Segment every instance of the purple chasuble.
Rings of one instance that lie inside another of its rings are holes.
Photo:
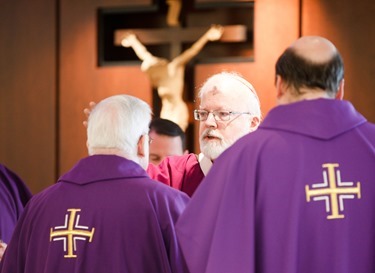
[[[375,125],[368,122],[354,108],[349,102],[330,99],[317,99],[279,106],[271,110],[257,131],[242,138],[220,156],[196,192],[178,221],[176,227],[177,235],[190,272],[195,273],[279,273],[375,273],[375,149]]]
[[[58,182],[33,197],[27,205],[17,225],[12,239],[5,253],[0,272],[25,273],[102,273],[106,272],[117,273],[161,273],[186,272],[177,242],[174,225],[177,219],[185,207],[189,197],[183,193],[150,179],[146,172],[135,162],[113,155],[94,155],[81,160],[67,173],[60,178]]]
[[[30,191],[24,182],[13,172],[6,167],[0,164],[0,240],[1,240],[8,244],[11,238],[13,231],[18,220],[20,216],[23,211],[24,207],[31,197],[32,195]]]

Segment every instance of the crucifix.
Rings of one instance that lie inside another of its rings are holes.
[[[115,45],[121,45],[125,47],[131,47],[142,62],[140,69],[148,75],[152,85],[157,91],[162,103],[160,117],[171,120],[178,124],[184,131],[187,129],[189,121],[189,113],[187,103],[183,100],[184,86],[184,79],[186,64],[190,61],[202,50],[206,43],[215,41],[226,42],[241,42],[246,41],[246,37],[247,27],[243,25],[230,25],[226,26],[216,25],[212,25],[209,27],[196,27],[182,28],[178,20],[181,4],[181,0],[166,0],[169,7],[167,18],[168,28],[154,29],[124,29],[116,30],[114,41]],[[155,56],[148,51],[146,45],[171,43],[170,61],[164,58]],[[194,42],[191,47],[182,52],[182,44]]]

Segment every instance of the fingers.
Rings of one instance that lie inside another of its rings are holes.
[[[88,117],[93,109],[96,105],[96,103],[92,101],[90,102],[89,103],[89,107],[91,108],[86,108],[83,110],[84,114]]]
[[[7,246],[6,242],[5,244],[1,239],[0,242],[0,262],[2,258],[5,250]]]
[[[86,117],[87,118],[88,118],[91,112],[96,105],[96,103],[92,101],[90,102],[89,103],[89,107],[91,108],[85,108],[83,111]],[[85,126],[87,129],[87,120],[83,121],[84,128]]]
[[[83,111],[87,118],[90,114],[91,112],[91,110],[87,108],[86,107]]]
[[[96,105],[97,104],[93,101],[92,100],[89,104],[89,105],[91,109],[92,110]]]

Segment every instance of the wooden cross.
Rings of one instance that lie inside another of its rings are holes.
[[[210,27],[190,27],[188,28],[175,27],[171,28],[149,29],[120,29],[115,31],[114,40],[114,44],[117,46],[121,46],[121,42],[127,32],[132,32],[137,35],[138,39],[145,45],[156,45],[170,43],[172,47],[171,46],[171,51],[170,58],[173,58],[179,55],[182,51],[182,44],[195,41]],[[223,34],[219,41],[224,42],[245,42],[247,39],[247,26],[243,25],[226,25],[228,26],[223,26],[224,30]]]
[[[119,46],[132,47],[138,57],[143,61],[141,69],[149,74],[153,87],[157,88],[159,96],[161,100],[161,108],[160,117],[172,120],[179,125],[185,132],[189,123],[189,112],[190,104],[183,101],[182,96],[184,87],[183,78],[186,64],[200,52],[208,41],[216,41],[228,43],[234,42],[238,43],[247,41],[247,25],[238,25],[240,24],[220,26],[221,35],[216,38],[212,38],[213,33],[218,30],[218,25],[205,27],[190,27],[182,28],[176,20],[179,16],[174,13],[173,16],[167,15],[167,22],[172,22],[173,26],[169,23],[167,28],[151,29],[119,29],[114,32],[114,45]],[[171,44],[170,57],[170,62],[162,66],[158,60],[165,59],[159,56],[154,56],[147,48],[148,45],[161,45],[164,44]],[[184,51],[182,49],[184,43],[194,43],[189,49]],[[169,0],[168,3],[181,3],[180,0]],[[154,111],[158,108],[159,104],[157,102],[154,106]],[[135,35],[136,38],[129,38],[130,33]],[[150,63],[155,64],[152,70],[150,69]]]

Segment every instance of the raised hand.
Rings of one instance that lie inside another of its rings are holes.
[[[87,121],[90,114],[93,108],[95,107],[96,103],[92,101],[89,104],[89,108],[85,108],[83,111],[86,117],[86,119],[87,120],[83,121],[83,124],[86,128],[88,123]]]
[[[211,28],[207,31],[206,36],[207,34],[207,39],[210,41],[215,41],[220,39],[224,31],[224,28],[220,25],[211,25]]]
[[[128,33],[125,33],[124,37],[121,42],[121,45],[125,47],[131,47],[137,39],[135,34],[131,32],[126,32]]]

